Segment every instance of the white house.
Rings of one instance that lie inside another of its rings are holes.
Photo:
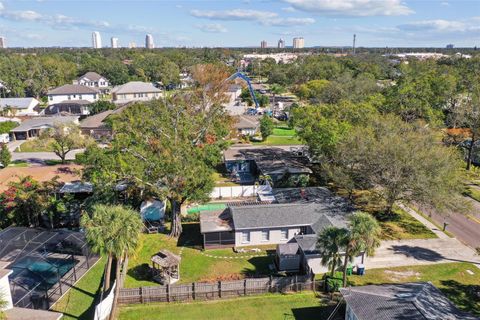
[[[39,101],[31,96],[27,98],[0,98],[0,111],[6,109],[10,109],[9,116],[34,116],[38,115],[38,111]]]
[[[77,84],[89,87],[98,89],[103,92],[107,91],[110,85],[109,80],[104,77],[101,75],[95,72],[87,72],[87,73],[83,75],[76,80],[73,81],[73,84]]]
[[[78,84],[67,84],[49,91],[48,94],[48,101],[49,107],[45,110],[45,114],[53,114],[64,113],[78,115],[89,115],[89,110],[88,105],[99,100],[100,92],[98,89]]]
[[[162,90],[158,89],[151,83],[142,82],[138,81],[132,81],[123,85],[113,88],[112,91],[113,101],[116,103],[125,103],[135,101],[146,101],[160,98],[162,95]]]

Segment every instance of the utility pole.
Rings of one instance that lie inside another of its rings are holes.
[[[353,37],[353,55],[355,55],[356,51],[356,34],[354,34]]]

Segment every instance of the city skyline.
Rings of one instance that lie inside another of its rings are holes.
[[[31,47],[46,46],[91,47],[90,33],[98,30],[104,39],[119,38],[125,44],[132,42],[141,43],[146,34],[151,34],[157,47],[174,47],[178,46],[199,47],[256,47],[261,39],[274,44],[279,38],[290,39],[301,36],[308,40],[308,46],[351,46],[353,33],[357,34],[357,46],[373,47],[428,46],[443,47],[450,42],[457,47],[480,45],[479,22],[480,2],[457,0],[458,1],[344,0],[273,0],[269,1],[233,0],[228,2],[208,1],[170,1],[123,1],[119,2],[103,1],[94,2],[97,9],[93,10],[80,1],[27,0],[23,1],[0,0],[0,35],[8,40],[9,47]]]

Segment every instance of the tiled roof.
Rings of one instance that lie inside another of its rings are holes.
[[[81,85],[75,84],[67,84],[60,87],[53,89],[48,92],[49,95],[59,95],[78,94],[97,94],[100,92],[99,91],[93,88]]]
[[[347,304],[351,309],[358,320],[437,320],[478,320],[480,319],[459,310],[453,304],[442,292],[430,283],[420,282],[417,283],[371,285],[356,287],[342,288],[340,290]]]

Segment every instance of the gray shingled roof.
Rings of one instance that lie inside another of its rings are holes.
[[[457,309],[450,300],[438,289],[430,283],[420,282],[414,283],[373,285],[344,288],[340,290],[346,302],[356,316],[358,320],[431,320],[435,319],[450,320],[456,319],[469,320],[476,320],[480,319]]]
[[[82,76],[77,79],[79,80],[85,78],[92,81],[98,81],[102,78],[106,79],[105,78],[99,74],[95,72],[87,72]]]
[[[127,83],[120,86],[115,87],[112,91],[112,93],[118,94],[139,93],[158,93],[162,92],[161,90],[157,88],[151,83],[136,81],[132,81]]]
[[[0,110],[8,106],[9,107],[16,109],[25,109],[29,107],[33,100],[37,103],[35,104],[39,104],[39,101],[32,97],[28,97],[26,98],[0,98]]]
[[[75,84],[67,84],[60,87],[48,91],[48,95],[58,95],[79,94],[97,94],[100,92],[99,91],[93,88],[81,85]]]
[[[313,253],[317,252],[316,246],[317,244],[318,236],[315,234],[311,234],[309,235],[299,235],[295,236],[295,240],[298,245],[302,250],[305,254]]]
[[[236,120],[237,120],[234,126],[234,127],[238,129],[242,129],[247,128],[247,129],[254,128],[256,128],[255,129],[259,127],[259,121],[256,117],[243,115],[241,115],[236,118]]]
[[[17,127],[11,130],[11,132],[24,132],[33,129],[39,129],[53,127],[55,123],[65,123],[74,122],[78,121],[79,116],[54,116],[50,117],[37,117],[30,119],[24,121]]]
[[[60,188],[59,193],[92,193],[93,191],[93,186],[91,183],[76,181],[74,182],[67,182]]]

